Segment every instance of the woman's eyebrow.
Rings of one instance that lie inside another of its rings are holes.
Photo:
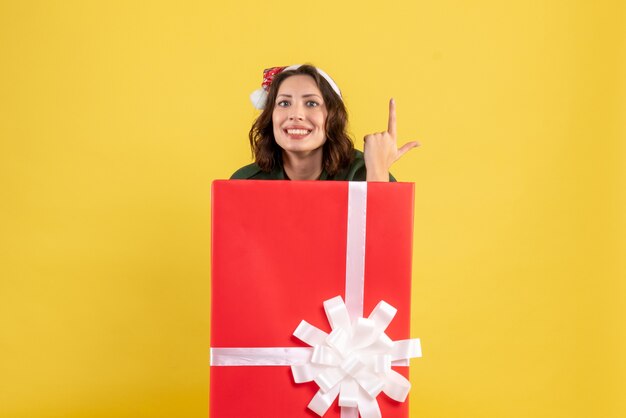
[[[305,98],[310,97],[316,97],[320,98],[322,97],[318,95],[313,93],[308,93],[310,94],[305,94],[300,97],[304,97]],[[293,97],[291,94],[280,93],[282,94],[278,94],[277,97],[283,96],[286,97],[290,98]]]

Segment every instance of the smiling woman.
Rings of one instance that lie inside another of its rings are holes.
[[[353,141],[347,133],[347,112],[337,85],[325,72],[310,65],[297,65],[288,67],[278,67],[265,70],[263,87],[250,96],[256,107],[263,110],[248,133],[255,162],[238,170],[232,175],[231,179],[332,180],[365,181],[395,181],[389,173],[390,165],[411,148],[418,146],[417,142],[411,142],[397,149],[395,133],[395,102],[390,101],[388,131],[365,136],[364,153],[354,149]]]

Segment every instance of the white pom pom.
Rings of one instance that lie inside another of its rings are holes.
[[[250,99],[252,103],[255,108],[260,110],[264,109],[264,108],[266,104],[268,95],[266,91],[262,88],[259,88],[251,93],[250,95]]]

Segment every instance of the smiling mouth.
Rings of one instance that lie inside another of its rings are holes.
[[[307,135],[312,132],[311,130],[303,129],[287,129],[285,130],[284,130],[287,134],[297,136],[303,136]]]

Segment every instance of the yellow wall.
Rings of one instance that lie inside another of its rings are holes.
[[[364,134],[386,128],[386,99],[396,97],[400,137],[423,142],[392,169],[398,179],[416,182],[415,254],[412,334],[423,340],[424,358],[412,362],[412,415],[419,417],[625,417],[626,334],[625,329],[626,259],[626,15],[623,1],[512,1],[284,2],[278,1],[211,2],[63,1],[2,1],[0,12],[0,417],[205,417],[208,399],[210,183],[250,161],[246,135],[255,113],[247,99],[265,67],[310,61],[328,71],[343,89],[358,146]]]

